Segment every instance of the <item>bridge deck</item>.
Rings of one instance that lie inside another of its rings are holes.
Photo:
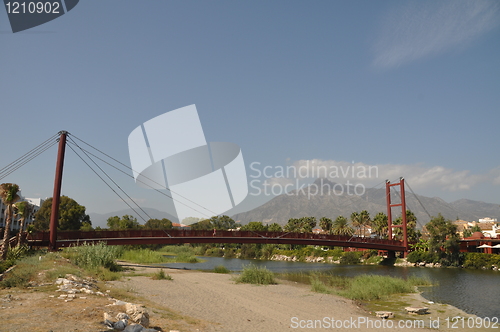
[[[237,231],[223,231],[217,230],[214,235],[214,231],[175,230],[136,230],[114,231],[59,231],[57,238],[58,247],[65,247],[87,243],[103,242],[109,245],[168,244],[199,243],[245,243],[278,244],[312,245],[327,246],[349,247],[396,251],[406,251],[402,241],[367,238],[321,234],[303,233],[271,232]],[[28,240],[31,246],[49,246],[49,232],[39,232],[29,236]]]

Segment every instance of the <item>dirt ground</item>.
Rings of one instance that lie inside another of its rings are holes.
[[[125,311],[123,306],[114,306],[112,298],[144,305],[150,313],[150,327],[163,331],[195,332],[199,331],[216,332],[291,331],[295,330],[306,331],[372,331],[374,326],[362,325],[346,327],[349,322],[369,321],[380,325],[382,320],[376,317],[374,311],[381,310],[392,310],[397,316],[391,320],[394,326],[374,328],[380,331],[418,331],[429,330],[430,322],[440,320],[434,330],[445,331],[476,331],[480,329],[455,328],[446,325],[446,317],[473,317],[449,305],[431,304],[417,294],[405,295],[379,306],[369,305],[361,307],[359,303],[336,296],[314,293],[307,286],[281,280],[278,285],[260,286],[235,283],[233,275],[180,270],[165,270],[174,280],[153,280],[150,276],[157,268],[136,266],[122,280],[98,284],[103,295],[78,294],[73,301],[67,302],[59,297],[55,284],[25,289],[0,289],[0,332],[28,331],[32,332],[109,331],[102,323],[104,311],[114,315]],[[404,306],[429,306],[430,315],[412,316],[405,313]],[[424,321],[426,326],[412,327],[406,326],[398,327],[397,321],[411,322],[417,319]],[[340,328],[333,327],[326,328],[324,324],[325,317],[343,323]],[[318,320],[323,320],[319,328],[310,328]]]

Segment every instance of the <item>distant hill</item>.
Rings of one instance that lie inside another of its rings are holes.
[[[323,195],[312,195],[317,189],[312,187],[310,199],[308,197],[308,189],[306,188],[301,191],[294,191],[276,197],[261,206],[249,211],[232,216],[233,219],[245,224],[252,221],[261,221],[267,223],[277,223],[284,226],[290,218],[298,218],[306,216],[313,216],[317,218],[326,217],[334,219],[341,215],[349,218],[352,212],[367,210],[373,218],[378,212],[387,213],[385,188],[367,188],[364,195],[359,196],[335,193],[330,190],[336,184],[326,179],[318,179],[313,183],[319,186],[323,185]],[[413,195],[410,191],[406,191],[406,198],[407,208],[414,212],[417,217],[419,226],[423,226],[430,220],[429,216],[436,216],[440,213],[446,218],[453,220],[459,219],[471,221],[487,217],[500,219],[500,205],[463,199],[449,203],[438,197],[431,198],[419,195]],[[393,204],[400,202],[399,194],[392,193],[391,198]],[[399,208],[393,208],[393,219],[400,215]]]
[[[122,217],[124,215],[130,215],[135,217],[140,224],[144,224],[144,222],[131,208],[122,210],[103,214],[93,213],[89,213],[93,228],[98,226],[103,227],[107,227],[107,220],[109,217],[116,216]],[[151,218],[156,219],[161,219],[166,218],[173,222],[178,223],[178,219],[170,214],[153,208],[142,208]],[[139,210],[139,211],[143,217],[147,221],[149,218],[146,216]]]

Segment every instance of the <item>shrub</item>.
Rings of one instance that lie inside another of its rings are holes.
[[[140,264],[145,263],[162,263],[167,261],[167,260],[162,253],[148,249],[134,249],[132,250],[127,250],[122,253],[120,257],[121,259],[132,262]]]
[[[151,278],[155,280],[173,280],[173,279],[169,274],[165,274],[165,273],[163,269],[159,269],[161,270],[153,274]]]
[[[311,290],[318,293],[331,294],[332,292],[332,290],[327,287],[318,277],[313,275],[313,276],[310,277]]]
[[[340,259],[340,263],[343,264],[349,265],[358,264],[360,263],[360,257],[362,254],[362,252],[344,252],[343,256]]]
[[[189,245],[170,245],[162,247],[162,248],[158,251],[170,254],[175,255],[182,253],[196,254],[195,253],[195,248],[194,248]]]
[[[223,265],[219,265],[214,268],[214,272],[217,273],[226,273],[224,274],[230,273],[230,270],[228,269],[224,266]]]
[[[220,248],[209,248],[211,249],[207,249],[205,253],[205,256],[218,257],[223,257],[224,255],[224,250]]]
[[[224,258],[236,258],[237,250],[233,248],[227,248],[223,251],[225,252],[224,254]]]
[[[276,284],[273,273],[266,268],[265,267],[261,268],[256,266],[252,264],[244,267],[243,271],[239,277],[235,280],[239,283],[262,284],[260,285]]]
[[[176,256],[175,260],[176,262],[193,263],[199,263],[200,261],[197,257],[190,253],[186,252],[184,253],[180,253]]]
[[[348,287],[344,290],[339,292],[339,294],[354,300],[369,300],[385,298],[393,294],[410,293],[414,293],[416,290],[415,285],[428,285],[429,281],[418,278],[411,278],[406,280],[399,278],[385,276],[371,275],[361,275],[352,279]]]
[[[493,266],[500,266],[500,255],[481,253],[465,253],[463,267],[465,268],[480,269],[484,268],[489,269]]]
[[[421,254],[425,252],[419,251],[413,251],[409,253],[408,253],[407,257],[407,261],[410,263],[417,263],[422,262],[422,256]]]
[[[120,268],[115,261],[120,255],[121,248],[114,246],[109,246],[101,242],[97,244],[85,244],[81,246],[65,249],[70,252],[70,258],[74,264],[83,268],[92,270],[96,270],[101,267],[103,267],[112,271],[119,271]]]

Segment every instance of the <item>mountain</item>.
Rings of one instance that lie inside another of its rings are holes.
[[[135,217],[140,224],[144,224],[143,219],[130,208],[122,210],[103,214],[93,213],[89,213],[93,228],[99,226],[101,227],[107,227],[107,220],[109,217],[116,216],[122,217],[124,215],[130,215]],[[151,218],[156,219],[161,219],[166,218],[173,222],[178,223],[177,217],[175,217],[166,212],[160,211],[156,209],[152,208],[142,208]],[[150,219],[149,217],[140,212],[142,216],[146,221]]]
[[[284,226],[290,218],[298,218],[308,216],[314,216],[318,221],[322,216],[334,219],[341,215],[349,218],[352,212],[367,210],[373,218],[378,212],[387,213],[385,188],[367,188],[363,195],[358,196],[353,194],[355,188],[337,184],[326,179],[318,179],[310,187],[277,196],[261,206],[249,211],[232,216],[233,219],[245,224],[252,221],[261,221],[265,223],[271,223],[275,222]],[[437,197],[432,198],[419,195],[413,195],[410,191],[406,191],[406,204],[408,209],[415,213],[420,228],[431,220],[430,216],[436,216],[440,213],[446,218],[453,220],[459,219],[471,221],[487,217],[500,218],[500,205],[462,199],[451,203]],[[391,189],[391,204],[396,204],[400,202],[400,193]],[[393,219],[401,215],[400,208],[394,207],[392,211]],[[322,195],[313,195],[322,190]],[[339,189],[344,188],[342,193]]]

